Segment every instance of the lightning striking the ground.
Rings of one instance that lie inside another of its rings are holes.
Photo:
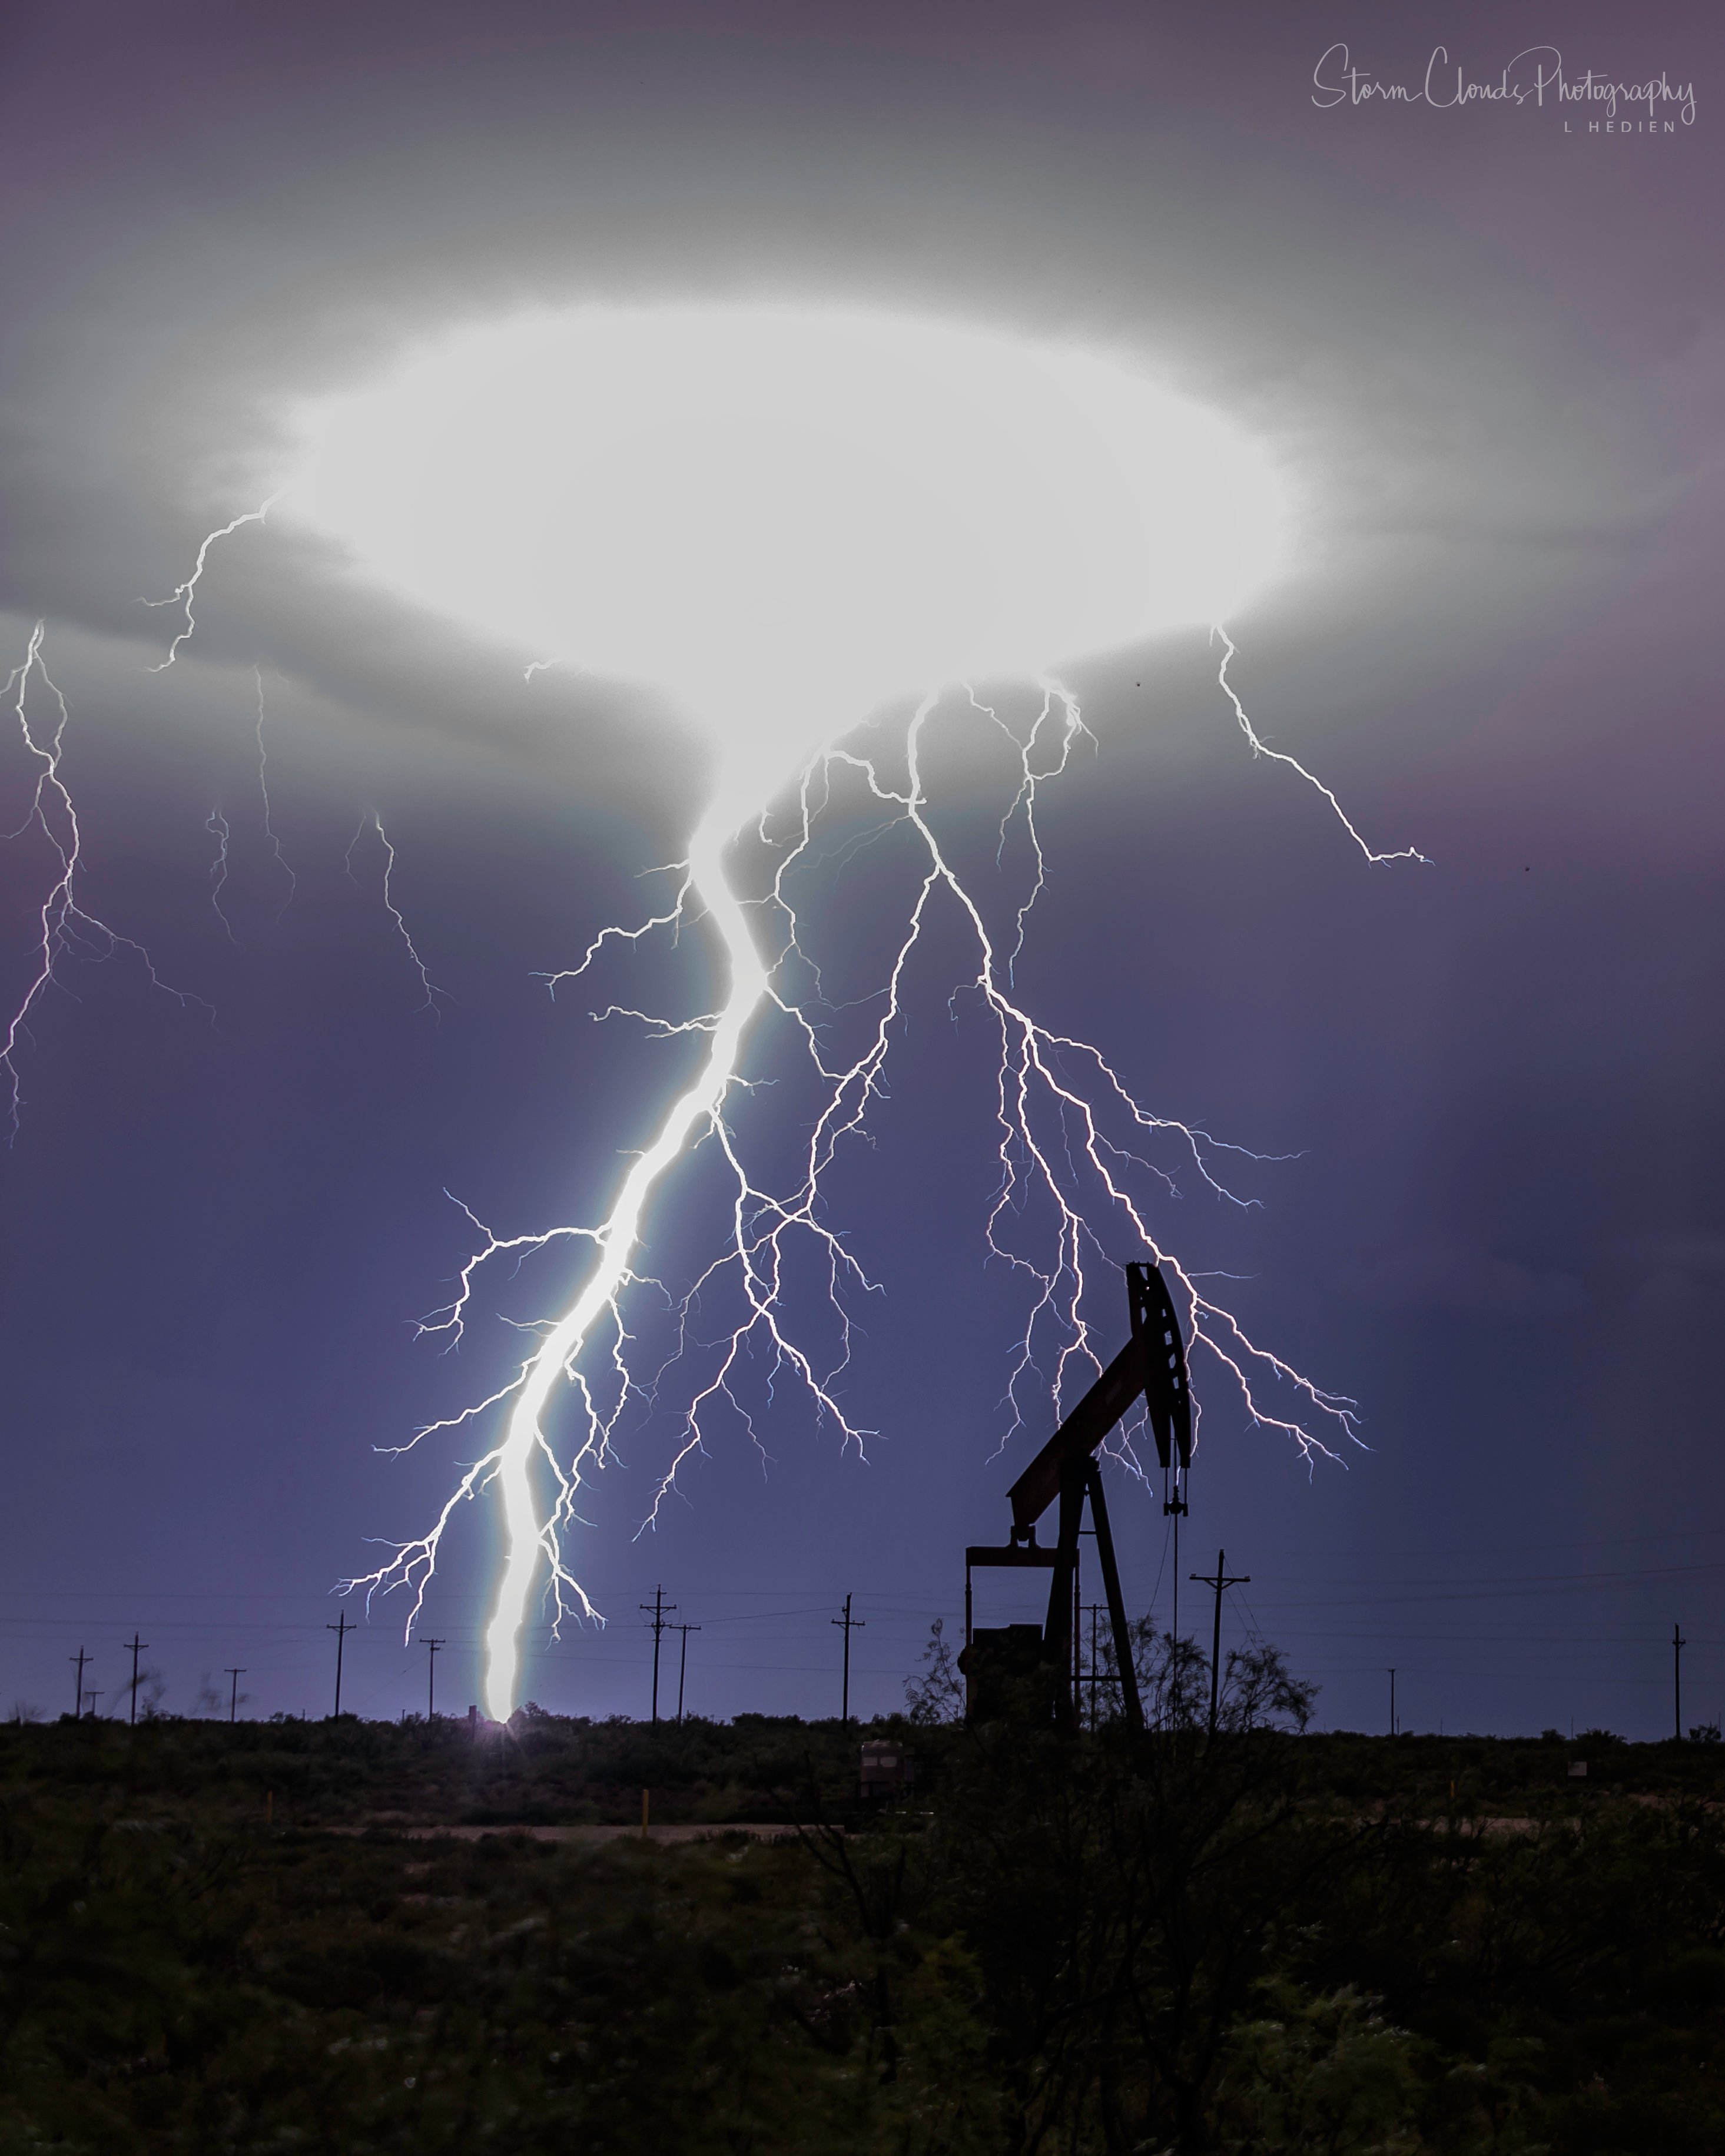
[[[1051,680],[1022,735],[965,690],[964,705],[1011,742],[1017,766],[999,845],[1019,828],[1032,864],[1028,888],[1007,912],[1006,948],[937,833],[924,749],[945,697],[930,693],[908,720],[900,776],[844,742],[824,749],[803,771],[788,808],[739,818],[739,802],[721,794],[699,826],[670,905],[638,926],[606,928],[552,987],[585,976],[608,947],[703,922],[723,953],[725,990],[714,1009],[675,1022],[614,1004],[595,1016],[639,1019],[665,1038],[704,1037],[700,1061],[598,1220],[503,1237],[485,1229],[448,1306],[423,1322],[425,1333],[459,1340],[483,1268],[567,1242],[590,1254],[580,1290],[506,1383],[463,1412],[423,1429],[411,1442],[501,1413],[504,1433],[464,1474],[429,1531],[347,1585],[368,1594],[406,1588],[416,1618],[447,1531],[461,1505],[487,1492],[496,1496],[506,1540],[501,1582],[485,1635],[486,1708],[501,1719],[516,1702],[521,1630],[536,1589],[548,1594],[553,1622],[598,1615],[567,1555],[583,1486],[609,1457],[620,1421],[631,1406],[665,1413],[671,1368],[693,1368],[670,1455],[644,1518],[650,1524],[713,1417],[730,1413],[754,1435],[754,1414],[735,1380],[751,1356],[799,1389],[814,1418],[860,1450],[870,1435],[842,1400],[853,1301],[875,1286],[832,1220],[828,1194],[845,1147],[865,1139],[869,1109],[885,1096],[889,1053],[904,1019],[909,972],[939,907],[955,916],[973,952],[973,970],[950,987],[951,1009],[973,1008],[999,1053],[990,1108],[999,1170],[986,1227],[987,1251],[1024,1285],[1025,1317],[1006,1386],[1001,1443],[1046,1419],[1101,1367],[1086,1313],[1086,1286],[1123,1247],[1147,1251],[1169,1269],[1184,1304],[1192,1342],[1236,1388],[1251,1423],[1282,1432],[1307,1456],[1328,1455],[1357,1435],[1352,1402],[1320,1388],[1249,1336],[1153,1232],[1152,1195],[1177,1190],[1179,1163],[1220,1198],[1240,1204],[1217,1170],[1217,1154],[1246,1151],[1143,1106],[1098,1048],[1041,1024],[1015,998],[1010,975],[1047,872],[1036,822],[1039,790],[1065,771],[1084,725],[1071,691]],[[916,862],[909,906],[860,1042],[837,1054],[831,1042],[839,1010],[824,998],[795,886],[841,791],[876,812],[876,829],[897,829]],[[635,1368],[632,1299],[666,1291],[639,1270],[650,1201],[671,1169],[710,1145],[724,1163],[729,1220],[717,1250],[674,1301],[676,1344],[670,1358],[644,1372]],[[740,1116],[775,1027],[798,1040],[819,1098],[788,1175],[773,1181],[747,1161]],[[837,1353],[818,1363],[788,1320],[787,1283],[814,1268],[839,1314]],[[735,1317],[709,1336],[694,1321],[722,1278],[740,1299]],[[566,1385],[574,1394],[575,1435],[560,1443],[550,1411]],[[754,888],[745,888],[737,863],[752,856]]]
[[[214,1007],[191,991],[179,989],[161,978],[146,947],[89,911],[77,897],[84,838],[62,767],[69,712],[66,697],[46,670],[44,624],[39,620],[31,631],[24,657],[7,676],[4,691],[31,769],[24,818],[0,838],[13,842],[35,834],[48,850],[48,886],[38,908],[30,976],[8,1023],[0,1050],[8,1142],[17,1139],[23,1096],[18,1052],[29,1035],[31,1018],[52,988],[72,994],[64,975],[69,964],[109,960],[125,954],[136,958],[151,985],[185,1008],[196,1006],[215,1019]],[[49,706],[46,721],[33,720],[28,706],[33,689]]]
[[[641,1530],[655,1521],[688,1460],[728,1419],[765,1450],[761,1406],[791,1399],[851,1449],[870,1441],[846,1385],[859,1302],[880,1291],[842,1224],[845,1183],[891,1104],[888,1062],[932,975],[952,1021],[955,1070],[979,1044],[993,1186],[979,1255],[1019,1290],[1020,1322],[1004,1381],[999,1441],[1045,1425],[1101,1366],[1089,1297],[1122,1257],[1153,1256],[1175,1283],[1194,1364],[1312,1460],[1358,1442],[1353,1407],[1260,1344],[1156,1232],[1164,1201],[1189,1182],[1235,1205],[1225,1162],[1262,1158],[1147,1107],[1103,1049],[1035,1017],[1019,984],[1047,875],[1038,802],[1087,735],[1076,696],[1049,662],[1229,619],[1290,559],[1291,495],[1263,447],[1109,351],[854,308],[592,303],[452,326],[375,379],[291,413],[294,465],[262,506],[211,531],[169,599],[183,614],[162,666],[185,648],[212,549],[288,497],[292,520],[375,588],[526,656],[527,686],[551,664],[667,691],[714,754],[715,785],[663,903],[594,936],[578,963],[545,977],[552,994],[662,938],[717,975],[691,1016],[607,1002],[593,1017],[643,1027],[674,1062],[669,1102],[590,1217],[510,1233],[486,1226],[424,1334],[457,1346],[495,1270],[563,1255],[569,1272],[513,1370],[481,1399],[409,1437],[486,1433],[425,1533],[398,1542],[347,1590],[405,1594],[410,1631],[461,1507],[495,1499],[504,1549],[484,1640],[486,1708],[502,1719],[519,1694],[522,1632],[536,1596],[552,1620],[600,1618],[572,1558],[583,1491],[647,1417],[671,1439]],[[1004,758],[1005,800],[992,865],[973,863],[932,774],[948,725],[970,730],[966,752]],[[1236,646],[1221,629],[1218,685],[1250,747],[1316,789],[1371,865],[1421,856],[1373,849],[1321,779],[1258,733],[1230,678]],[[439,993],[390,893],[394,851],[375,815],[387,906],[432,1009]],[[980,680],[1040,682],[1023,724],[963,685]],[[830,888],[839,875],[875,879],[864,903]]]

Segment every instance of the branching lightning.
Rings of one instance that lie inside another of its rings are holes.
[[[39,620],[32,629],[24,658],[8,675],[4,691],[33,772],[26,813],[15,828],[0,835],[11,841],[37,833],[49,850],[49,886],[38,911],[33,975],[7,1024],[0,1059],[4,1078],[8,1142],[16,1137],[23,1091],[16,1056],[34,1011],[52,987],[72,994],[64,978],[64,967],[72,961],[96,962],[129,953],[139,961],[151,986],[173,998],[182,1007],[197,1006],[215,1020],[214,1007],[192,992],[175,988],[159,976],[146,947],[85,910],[77,896],[82,857],[82,831],[61,767],[69,712],[65,697],[48,672],[44,658],[44,626]],[[44,727],[32,720],[27,706],[33,684],[48,698],[51,713]]]
[[[718,1149],[732,1194],[723,1244],[676,1303],[675,1363],[699,1355],[701,1365],[645,1520],[649,1525],[718,1409],[755,1424],[733,1381],[752,1351],[799,1387],[815,1417],[860,1450],[870,1435],[842,1405],[838,1383],[850,1355],[849,1300],[874,1286],[827,1216],[826,1193],[846,1142],[863,1138],[905,1011],[907,973],[938,906],[949,908],[969,935],[975,968],[951,993],[983,1013],[999,1052],[992,1111],[1000,1168],[987,1229],[988,1250],[1026,1284],[1029,1308],[1006,1387],[1004,1441],[1047,1415],[1101,1367],[1085,1312],[1086,1279],[1122,1247],[1147,1250],[1172,1272],[1186,1306],[1191,1339],[1236,1386],[1252,1422],[1283,1432],[1309,1457],[1356,1437],[1352,1402],[1322,1389],[1253,1339],[1153,1234],[1147,1193],[1173,1189],[1180,1159],[1216,1194],[1238,1204],[1214,1167],[1223,1146],[1199,1127],[1145,1110],[1096,1047],[1040,1024],[1014,998],[1011,976],[1046,869],[1036,822],[1039,789],[1065,769],[1083,722],[1071,691],[1051,680],[1022,738],[967,690],[968,704],[1013,742],[1019,773],[999,844],[1021,825],[1033,870],[1004,950],[934,829],[924,770],[924,743],[942,696],[927,695],[907,723],[901,781],[850,746],[829,745],[804,767],[787,814],[716,805],[698,829],[670,906],[634,927],[607,927],[551,988],[585,975],[608,948],[706,920],[721,947],[727,979],[716,1009],[677,1023],[613,1006],[596,1016],[632,1015],[665,1036],[705,1036],[702,1059],[599,1221],[505,1236],[485,1229],[449,1304],[423,1322],[425,1333],[459,1339],[484,1267],[570,1241],[591,1253],[581,1289],[561,1317],[547,1320],[514,1376],[472,1407],[421,1430],[412,1441],[505,1411],[503,1435],[467,1469],[427,1534],[402,1545],[350,1589],[409,1591],[413,1622],[457,1508],[485,1491],[498,1496],[506,1544],[500,1588],[485,1633],[487,1710],[501,1717],[514,1704],[521,1625],[542,1580],[554,1620],[598,1615],[565,1551],[583,1485],[603,1462],[630,1404],[659,1405],[669,1363],[643,1374],[632,1360],[631,1296],[650,1284],[637,1270],[649,1201],[670,1169],[708,1143]],[[845,1057],[829,1046],[834,1008],[824,1002],[793,891],[835,787],[847,781],[914,844],[916,891],[860,1048]],[[750,1052],[775,1019],[798,1037],[820,1099],[790,1179],[774,1184],[746,1163],[734,1106],[748,1092]],[[785,1312],[787,1278],[818,1266],[839,1316],[839,1353],[823,1368],[793,1338]],[[742,1292],[739,1317],[711,1341],[692,1337],[696,1303],[724,1276]],[[761,889],[747,896],[726,858],[746,838],[770,864]],[[559,1445],[547,1413],[565,1382],[576,1396],[573,1445]],[[1266,1386],[1286,1389],[1300,1404],[1291,1414],[1271,1403]]]
[[[926,693],[890,751],[866,752],[839,728],[907,683],[1029,676],[1044,660],[1226,617],[1285,557],[1286,501],[1264,458],[1243,436],[1108,357],[855,310],[579,307],[458,330],[378,382],[305,408],[288,486],[207,536],[167,605],[183,613],[162,666],[185,646],[212,548],[293,492],[295,516],[384,588],[529,653],[526,681],[570,654],[598,674],[654,682],[709,718],[721,778],[663,906],[596,935],[577,964],[544,977],[552,994],[653,938],[691,936],[721,970],[712,1009],[675,1018],[611,1001],[594,1017],[635,1022],[688,1060],[674,1097],[596,1219],[505,1234],[486,1227],[424,1333],[457,1345],[492,1270],[567,1247],[578,1271],[562,1312],[521,1327],[530,1348],[487,1395],[408,1440],[501,1424],[423,1533],[345,1588],[405,1596],[411,1630],[459,1508],[485,1494],[499,1507],[504,1554],[485,1638],[486,1707],[501,1718],[515,1705],[521,1630],[536,1593],[553,1619],[600,1617],[568,1557],[583,1495],[636,1413],[671,1420],[670,1457],[642,1521],[649,1526],[720,1417],[734,1417],[761,1444],[745,1370],[793,1394],[850,1448],[871,1438],[844,1398],[855,1307],[876,1286],[834,1220],[842,1167],[870,1137],[918,968],[963,950],[947,1009],[985,1028],[995,1178],[985,1248],[1023,1291],[1024,1321],[1004,1387],[1002,1441],[1046,1422],[1101,1366],[1088,1317],[1089,1285],[1122,1255],[1153,1255],[1183,1299],[1194,1364],[1234,1386],[1251,1422],[1282,1432],[1310,1460],[1358,1441],[1353,1408],[1259,1344],[1153,1232],[1158,1204],[1188,1175],[1231,1204],[1222,1156],[1262,1158],[1144,1106],[1101,1050],[1033,1017],[1017,984],[1046,870],[1037,805],[1086,732],[1070,688],[1050,676],[1022,731],[965,688],[963,710],[1010,746],[995,873],[1029,864],[1005,912],[942,835],[925,752],[950,688]],[[823,980],[818,880],[878,843],[910,880],[871,993],[841,998]],[[677,1169],[720,1190],[725,1226],[675,1291],[647,1271],[655,1200]],[[1373,850],[1320,778],[1258,734],[1229,677],[1236,647],[1222,629],[1219,684],[1249,745],[1319,792],[1369,864],[1424,857]],[[383,848],[382,898],[432,1009],[439,993],[390,892],[395,855],[377,816],[364,818]],[[751,1106],[790,1068],[809,1099],[768,1133]],[[789,684],[823,680],[833,722],[812,721]],[[828,1343],[813,1349],[801,1297],[814,1281]],[[668,1312],[669,1351],[649,1346],[649,1313]],[[573,1433],[552,1426],[564,1386],[573,1394]],[[547,523],[544,504],[580,501],[583,516]]]

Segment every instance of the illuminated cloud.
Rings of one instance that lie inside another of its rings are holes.
[[[1035,675],[1058,660],[1175,627],[1225,620],[1282,561],[1289,520],[1281,483],[1265,451],[1223,420],[1102,352],[882,313],[760,305],[580,306],[463,328],[427,342],[377,379],[294,408],[297,449],[279,514],[340,544],[359,576],[534,659],[554,658],[666,687],[768,784],[784,777],[809,749],[889,696],[961,677]]]

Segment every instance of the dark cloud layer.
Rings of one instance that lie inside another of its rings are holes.
[[[1050,885],[1022,978],[1039,1010],[1099,1040],[1169,1111],[1296,1156],[1251,1172],[1247,1215],[1187,1197],[1168,1237],[1203,1262],[1245,1276],[1240,1308],[1278,1347],[1357,1395],[1371,1450],[1307,1480],[1284,1443],[1214,1404],[1193,1531],[1250,1568],[1254,1609],[1327,1684],[1332,1719],[1370,1722],[1389,1660],[1415,1721],[1661,1726],[1660,1639],[1686,1627],[1702,1702],[1725,1680],[1716,1422],[1721,1216],[1717,665],[1721,345],[1716,29],[1688,9],[24,7],[0,46],[0,589],[12,660],[47,620],[95,903],[214,1003],[218,1029],[145,990],[134,968],[97,969],[44,1010],[24,1057],[23,1134],[4,1163],[8,1599],[0,1648],[21,1695],[52,1701],[71,1628],[136,1622],[186,1700],[239,1638],[264,1706],[316,1705],[328,1580],[353,1568],[366,1535],[418,1525],[449,1473],[371,1451],[488,1383],[508,1353],[501,1329],[440,1362],[409,1326],[465,1249],[457,1190],[501,1227],[592,1199],[663,1078],[657,1055],[531,978],[639,903],[639,870],[674,850],[703,782],[676,716],[625,685],[523,681],[512,658],[390,608],[279,534],[248,534],[216,557],[198,641],[172,675],[143,672],[201,532],[251,502],[280,399],[347,378],[444,321],[563,295],[832,295],[1101,339],[1261,428],[1289,460],[1307,505],[1296,573],[1238,626],[1237,681],[1266,735],[1322,769],[1363,829],[1430,866],[1368,869],[1319,802],[1276,767],[1250,762],[1199,639],[1098,660],[1081,684],[1095,757],[1050,797]],[[953,1606],[963,1542],[995,1530],[1006,1300],[981,1267],[977,1041],[949,1028],[932,964],[877,1149],[850,1183],[855,1231],[889,1292],[872,1311],[853,1383],[871,1466],[792,1419],[773,1427],[771,1469],[730,1432],[653,1539],[641,1518],[653,1445],[597,1491],[585,1562],[620,1614],[662,1573],[711,1652],[709,1704],[813,1706],[834,1586],[875,1597],[865,1700],[885,1704],[919,1625]],[[1317,110],[1312,67],[1343,40],[1383,80],[1418,80],[1435,44],[1482,80],[1523,45],[1627,80],[1693,78],[1697,119],[1674,136],[1565,132],[1556,110]],[[552,1704],[639,1706],[639,1636],[627,1625],[552,1656],[532,1681]],[[399,850],[395,896],[449,993],[439,1024],[418,999],[375,889],[348,880],[344,849],[378,809]],[[7,849],[4,981],[25,978],[43,859]],[[279,900],[251,760],[254,664],[267,706],[273,808],[299,894]],[[470,1641],[486,1551],[475,1533],[434,1607],[438,1630]],[[210,807],[234,831],[231,944],[209,907]],[[416,1698],[392,1640],[359,1654],[365,1705]],[[1127,1499],[1141,1599],[1165,1570],[1162,1521]],[[1495,1597],[1517,1570],[1553,1575],[1528,1622]]]

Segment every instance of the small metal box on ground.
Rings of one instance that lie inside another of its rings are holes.
[[[875,1740],[863,1743],[860,1748],[860,1792],[864,1801],[905,1794],[915,1784],[915,1763],[912,1755],[898,1742],[889,1740]]]

